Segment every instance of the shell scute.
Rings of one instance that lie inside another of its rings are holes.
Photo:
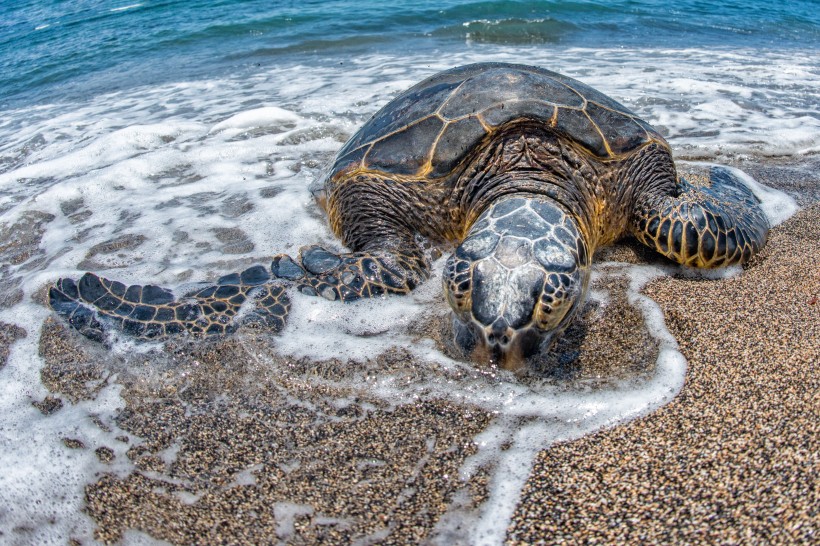
[[[411,125],[376,142],[365,157],[365,165],[371,169],[380,169],[391,173],[410,175],[415,174],[429,161],[425,153],[430,153],[434,142],[444,126],[444,122],[436,116],[431,116]]]
[[[602,135],[596,126],[586,114],[583,110],[578,110],[566,108],[559,108],[556,118],[555,128],[564,134],[571,135],[573,139],[600,157],[607,157],[609,154]]]
[[[346,172],[350,169],[356,169],[361,165],[365,155],[370,150],[370,145],[366,145],[351,150],[343,155],[340,154],[336,159],[332,171],[333,175]]]
[[[629,116],[636,115],[632,111],[622,104],[592,87],[578,80],[562,74],[553,72],[549,75],[554,80],[563,84],[588,101],[595,102],[605,107],[614,111],[623,113]]]
[[[345,145],[339,153],[343,155],[361,146],[366,145],[379,137],[396,131],[430,115],[438,109],[460,82],[453,82],[446,81],[424,86],[415,86],[389,103],[386,107],[375,114]]]
[[[489,126],[498,127],[510,122],[526,117],[544,120],[550,120],[554,117],[556,109],[555,105],[551,103],[539,100],[514,100],[498,104],[491,107],[484,112],[482,117]]]
[[[436,177],[448,174],[457,164],[488,132],[477,118],[471,116],[447,124],[436,143],[432,158],[432,176]]]
[[[421,179],[442,177],[451,174],[480,142],[497,130],[522,120],[534,121],[585,148],[588,153],[604,158],[627,153],[651,140],[664,141],[658,133],[621,104],[590,87],[571,78],[537,67],[499,63],[481,63],[461,67],[437,74],[411,88],[381,109],[343,147],[329,173],[333,177],[360,168],[380,171],[386,175],[395,174],[415,176]]]
[[[628,151],[649,140],[648,132],[633,119],[618,112],[602,107],[595,103],[589,103],[586,110],[589,117],[597,126],[601,133],[608,143],[612,153],[619,154]]]
[[[448,120],[483,111],[490,107],[503,103],[525,99],[537,99],[544,100],[557,104],[580,108],[584,103],[584,99],[567,87],[538,73],[501,67],[487,70],[465,81],[452,95],[441,108],[440,114]]]

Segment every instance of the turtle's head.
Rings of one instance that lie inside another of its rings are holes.
[[[468,235],[447,262],[444,277],[445,290],[449,304],[454,309],[453,336],[455,348],[474,361],[493,363],[507,369],[518,369],[524,366],[527,359],[549,346],[552,339],[569,324],[585,296],[589,275],[587,246],[574,219],[559,206],[548,199],[514,196],[495,202],[473,224]]]

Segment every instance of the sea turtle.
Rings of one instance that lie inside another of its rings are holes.
[[[291,303],[284,289],[290,284],[306,294],[347,301],[389,293],[407,293],[429,276],[430,258],[424,247],[428,241],[457,245],[445,266],[443,281],[446,297],[453,310],[453,342],[465,356],[514,368],[541,349],[572,320],[585,296],[589,280],[591,258],[596,249],[629,234],[671,260],[688,266],[712,268],[745,262],[765,244],[769,226],[756,198],[730,169],[712,168],[708,185],[693,186],[677,173],[669,146],[660,133],[621,104],[577,80],[541,68],[503,63],[478,63],[443,71],[408,89],[377,112],[342,148],[325,178],[320,198],[332,228],[351,252],[338,254],[317,246],[303,248],[297,261],[284,254],[274,257],[270,267],[256,266],[180,296],[156,286],[128,286],[88,273],[77,282],[61,278],[50,291],[50,306],[86,336],[100,340],[111,326],[144,339],[180,333],[225,333],[250,320],[281,330]]]

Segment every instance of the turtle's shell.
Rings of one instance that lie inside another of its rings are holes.
[[[436,178],[448,175],[482,139],[511,123],[524,120],[541,122],[563,136],[578,143],[592,155],[605,160],[626,154],[650,141],[665,142],[654,129],[621,104],[577,80],[537,67],[500,63],[480,63],[455,68],[435,75],[407,90],[376,113],[341,149],[330,172],[330,176],[361,169],[418,178]]]

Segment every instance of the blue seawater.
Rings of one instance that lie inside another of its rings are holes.
[[[725,0],[718,3],[695,0],[536,1],[402,0],[389,1],[355,0],[75,0],[22,0],[2,3],[0,17],[0,108],[86,98],[95,94],[172,81],[196,79],[263,68],[296,58],[308,65],[341,62],[359,54],[429,50],[439,50],[442,54],[483,44],[508,45],[538,45],[603,48],[634,47],[685,47],[785,49],[820,49],[820,10],[816,0],[776,2],[769,0]]]

